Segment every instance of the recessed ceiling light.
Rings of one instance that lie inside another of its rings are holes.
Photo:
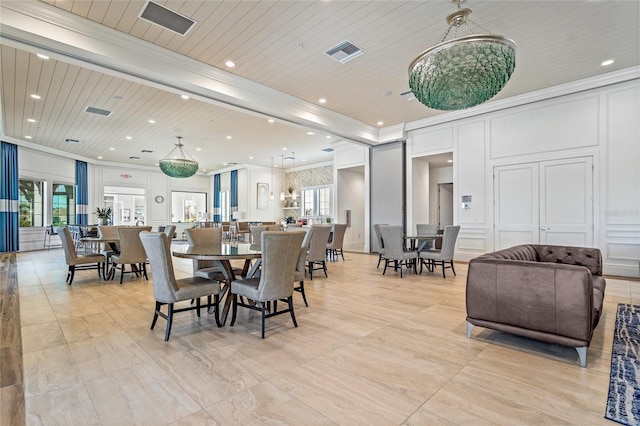
[[[223,163],[223,166],[227,166],[227,163]]]
[[[115,151],[115,148],[111,147],[108,149],[111,151]]]
[[[302,162],[306,162],[307,160],[306,159],[302,159]]]
[[[378,121],[377,124],[379,126],[381,126],[385,123],[382,121]]]
[[[305,133],[308,135],[315,135],[315,133],[310,131]]]
[[[613,59],[609,59],[604,61],[601,63],[601,66],[608,66],[613,64],[614,62],[614,60]]]
[[[323,103],[322,104],[326,103],[327,100],[324,98],[320,98],[319,101],[319,103]]]
[[[185,95],[181,95],[181,98],[187,100],[189,99],[189,96]]]
[[[449,163],[452,163],[454,161],[451,159],[446,161]]]
[[[26,135],[25,138],[28,139],[32,139],[32,136],[28,135]]]
[[[32,94],[31,96],[30,94],[31,98],[35,99],[39,99],[38,100],[42,98],[40,96],[36,94]]]
[[[147,123],[154,124],[157,122],[155,120],[151,119],[147,121],[149,122]]]
[[[231,68],[235,67],[235,63],[233,61],[229,60],[228,59],[225,63],[226,66],[230,68]]]
[[[131,136],[127,136],[125,137],[127,140],[131,140],[133,138]]]
[[[249,159],[252,160],[255,158],[252,156],[250,156]]]
[[[327,135],[326,137],[327,139],[331,139],[333,137],[331,135]]]
[[[283,147],[282,150],[285,151],[287,150],[287,147]]]
[[[277,168],[280,166],[277,164],[276,163],[274,167]]]
[[[233,138],[229,135],[227,135],[226,138],[227,139],[229,140]]]
[[[36,121],[36,120],[32,118],[28,118],[27,121],[31,123],[35,123]]]
[[[40,59],[46,60],[50,59],[50,57],[46,55],[39,53],[37,53],[37,57],[42,58]]]
[[[201,151],[201,148],[197,147],[199,148],[196,148],[196,151]]]
[[[269,123],[273,123],[276,121],[272,119],[269,119],[268,121]]]
[[[101,160],[102,159],[104,158],[101,156],[96,157]]]

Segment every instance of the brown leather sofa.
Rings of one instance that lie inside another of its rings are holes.
[[[600,249],[593,248],[527,244],[482,255],[470,261],[466,289],[467,335],[469,339],[474,325],[524,336],[542,341],[575,347],[578,353],[582,367],[586,367],[587,350],[601,314],[606,283],[602,275],[602,259]]]

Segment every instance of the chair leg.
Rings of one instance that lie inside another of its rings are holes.
[[[457,276],[455,270],[453,260],[450,261],[451,268],[454,274],[454,276]]]
[[[382,255],[383,254],[379,253],[379,257],[377,265],[376,269],[377,268],[378,270],[381,261],[382,259]]]
[[[215,307],[214,316],[216,323],[217,327],[222,327],[220,320],[219,312],[220,304],[219,296],[216,294],[214,297],[214,303]]]
[[[313,278],[313,262],[309,261],[308,264],[310,279],[311,281]]]
[[[295,327],[298,327],[294,312],[293,299],[292,295],[291,297],[290,295],[288,298],[289,309],[292,320],[293,323]]]
[[[304,281],[300,281],[299,291],[301,292],[305,306],[309,306],[307,302],[304,286]]]
[[[344,258],[343,249],[340,249],[340,256],[341,256],[343,261],[345,260]]]
[[[260,302],[262,306],[261,313],[261,338],[264,339],[265,337],[265,331],[266,311],[266,306],[265,302]]]
[[[401,278],[403,278],[403,274],[402,261],[400,261],[400,274]]]
[[[69,268],[67,277],[67,281],[68,285],[71,285],[75,274],[75,265],[70,265]]]
[[[141,266],[143,273],[144,278],[148,281],[148,277],[147,273],[146,264],[144,261],[141,265]]]
[[[385,275],[389,261],[388,259],[385,259],[385,263],[383,273],[383,275]]]
[[[328,278],[327,271],[326,261],[323,260],[322,263],[323,268],[325,276],[326,277]]]
[[[164,340],[168,342],[171,330],[173,313],[173,303],[169,303],[170,304],[167,304],[168,308],[167,319],[167,324],[166,329],[165,336]]]
[[[123,278],[125,270],[125,264],[122,264],[121,266],[120,283],[121,285],[123,282]]]
[[[237,295],[233,293],[233,297],[232,302],[233,300],[232,307],[232,316],[230,326],[233,326],[235,323],[237,311]]]
[[[443,276],[443,278],[446,278],[445,267],[445,262],[443,261],[441,261],[442,270]]]
[[[199,318],[201,317],[200,313],[201,307],[201,301],[199,296],[197,299],[196,297],[196,309],[197,317]]]
[[[152,322],[150,329],[153,330],[157,321],[159,312],[161,308],[161,303],[156,301],[155,306],[154,316]]]

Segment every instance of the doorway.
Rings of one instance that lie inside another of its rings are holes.
[[[104,186],[104,207],[112,207],[114,213],[109,224],[116,225],[133,225],[140,226],[145,225],[146,219],[146,197],[144,188]]]
[[[453,183],[440,183],[438,186],[438,223],[440,229],[444,229],[445,226],[449,225],[453,225]]]
[[[527,243],[578,246],[593,246],[593,157],[578,157],[566,159],[495,167],[494,172],[494,245],[496,250]]]

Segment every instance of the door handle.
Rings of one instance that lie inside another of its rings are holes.
[[[550,228],[545,226],[541,226],[540,229],[540,230],[545,231],[549,231],[552,229]]]

